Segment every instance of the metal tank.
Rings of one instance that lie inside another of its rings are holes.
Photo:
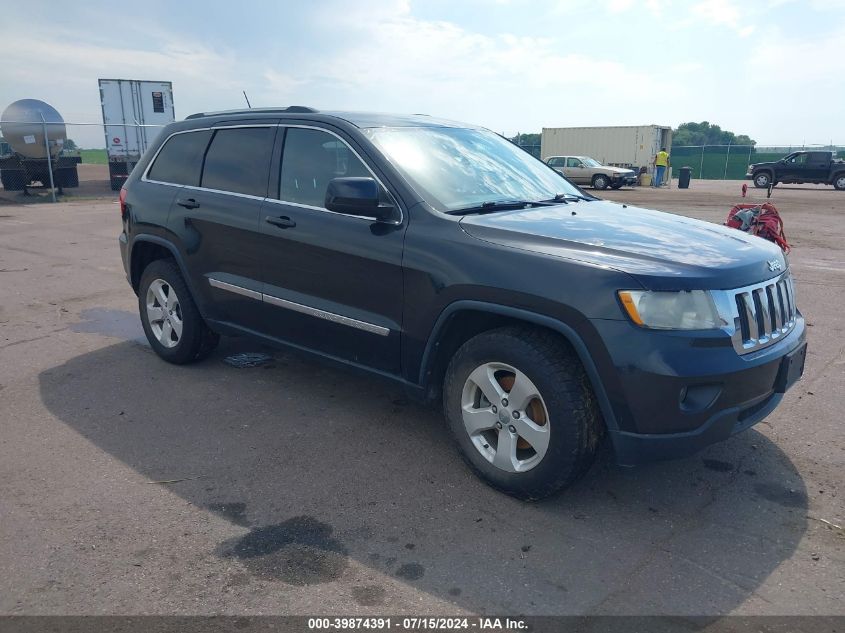
[[[0,117],[0,133],[13,150],[24,157],[32,159],[47,159],[45,144],[43,119],[46,125],[51,157],[57,157],[67,139],[66,130],[63,119],[57,110],[45,102],[34,99],[23,99],[12,103],[5,109]]]

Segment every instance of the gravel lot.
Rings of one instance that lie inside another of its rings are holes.
[[[451,614],[468,613],[575,614],[845,614],[845,531],[828,523],[843,525],[845,370],[845,194],[825,187],[777,187],[773,197],[786,222],[800,306],[810,324],[807,372],[775,413],[752,430],[686,460],[626,469],[615,466],[606,451],[581,483],[552,500],[527,505],[492,491],[468,472],[454,450],[439,412],[408,401],[394,385],[341,371],[239,339],[225,339],[212,358],[189,368],[162,363],[147,346],[136,313],[136,300],[124,278],[116,240],[119,229],[117,204],[97,166],[85,166],[83,186],[62,204],[20,205],[14,196],[0,196],[0,542],[0,613],[5,614]],[[607,191],[605,197],[721,222],[739,196],[740,182],[693,182],[691,189]],[[237,352],[267,352],[273,360],[259,367],[237,369],[223,360]]]

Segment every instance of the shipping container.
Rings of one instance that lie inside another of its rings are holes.
[[[668,126],[645,125],[639,126],[586,127],[556,128],[543,128],[541,138],[541,157],[544,161],[553,156],[564,156],[571,155],[591,157],[606,165],[634,168],[645,166],[651,171],[654,156],[663,146],[670,152],[672,141],[672,128]]]
[[[99,86],[111,185],[112,190],[119,190],[147,148],[156,138],[163,127],[175,120],[171,82],[116,79],[99,79]]]

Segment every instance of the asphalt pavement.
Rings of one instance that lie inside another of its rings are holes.
[[[147,345],[137,315],[137,300],[125,280],[118,252],[119,210],[113,198],[50,204],[0,206],[0,536],[0,613],[5,614],[490,614],[845,614],[845,545],[843,491],[845,380],[845,226],[845,193],[809,189],[782,193],[800,306],[810,324],[807,374],[769,418],[751,430],[688,459],[633,468],[617,467],[606,449],[585,478],[563,494],[541,503],[524,503],[495,492],[473,476],[458,457],[439,410],[409,401],[397,386],[240,339],[225,338],[209,360],[179,368],[159,360]],[[721,182],[719,191],[618,191],[607,197],[674,208],[710,220],[726,214],[733,193]],[[225,361],[243,351],[268,355],[254,367],[239,367]]]

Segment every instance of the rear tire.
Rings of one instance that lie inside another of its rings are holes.
[[[578,357],[559,335],[539,329],[524,327],[506,327],[482,333],[467,341],[456,353],[449,364],[444,381],[444,412],[463,457],[472,470],[494,488],[524,500],[535,500],[554,494],[577,480],[591,465],[603,433],[603,425],[589,380]]]
[[[165,361],[176,364],[186,364],[202,359],[212,352],[219,342],[219,336],[208,328],[199,312],[179,269],[173,260],[164,259],[151,262],[143,272],[140,280],[138,297],[141,322],[151,347]]]
[[[610,183],[610,182],[607,176],[600,174],[597,175],[592,178],[592,184],[593,188],[600,190],[606,189]]]

